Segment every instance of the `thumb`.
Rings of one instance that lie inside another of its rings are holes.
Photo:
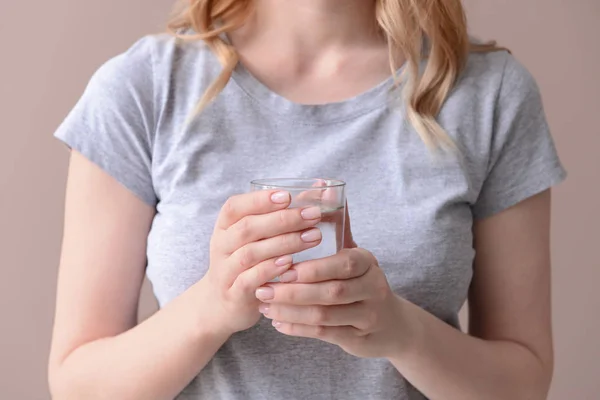
[[[349,214],[349,208],[347,203],[346,201],[345,214],[344,236],[343,247],[346,248],[354,248],[358,247],[358,246],[354,240],[353,237],[351,228],[351,224]]]

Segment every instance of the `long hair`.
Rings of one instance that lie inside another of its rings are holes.
[[[428,148],[455,148],[454,142],[435,119],[465,66],[470,53],[502,50],[494,42],[479,44],[471,43],[468,35],[466,17],[461,0],[375,0],[377,23],[388,44],[391,73],[395,75],[400,66],[395,63],[395,55],[399,52],[406,57],[406,67],[398,80],[404,81],[403,95],[407,117]],[[239,60],[236,49],[224,40],[222,35],[234,31],[243,25],[253,11],[253,0],[182,0],[168,26],[169,32],[185,41],[203,40],[218,58],[222,66],[222,71],[204,93],[194,112],[198,113],[220,93],[227,84]],[[420,68],[422,59],[428,59],[425,68]]]

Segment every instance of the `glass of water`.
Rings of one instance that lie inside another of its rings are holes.
[[[321,221],[316,226],[322,232],[322,242],[314,248],[308,249],[294,255],[294,262],[298,262],[327,257],[335,254],[342,249],[344,241],[345,213],[346,202],[345,191],[345,182],[333,179],[311,178],[277,178],[273,179],[258,179],[251,182],[251,190],[280,190],[289,192],[291,196],[290,208],[304,208],[312,206],[320,207],[322,215]]]

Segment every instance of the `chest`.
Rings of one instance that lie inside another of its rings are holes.
[[[217,113],[205,120],[201,128],[190,129],[158,142],[153,165],[154,179],[160,200],[148,243],[148,274],[160,303],[164,304],[180,294],[202,277],[210,264],[208,247],[215,220],[222,205],[229,196],[248,190],[251,179],[278,177],[331,177],[346,181],[348,201],[354,236],[358,244],[374,253],[396,292],[444,318],[450,318],[464,302],[470,281],[473,252],[471,232],[472,221],[469,203],[473,201],[472,184],[458,162],[437,160],[431,158],[414,132],[395,111],[381,108],[348,122],[327,126],[319,126],[275,119],[263,119],[258,112],[243,121]]]

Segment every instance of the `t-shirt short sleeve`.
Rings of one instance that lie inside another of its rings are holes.
[[[477,200],[472,208],[475,219],[482,219],[502,211],[561,182],[567,175],[559,159],[547,122],[538,85],[527,69],[511,56],[507,54],[507,60],[495,110],[493,133],[487,175],[483,183]]]
[[[94,73],[81,97],[55,133],[55,137],[90,160],[149,205],[156,205],[156,196],[153,189],[151,167],[151,146],[155,127],[152,55],[152,37],[146,37],[137,42],[125,52],[111,59],[105,63]]]

